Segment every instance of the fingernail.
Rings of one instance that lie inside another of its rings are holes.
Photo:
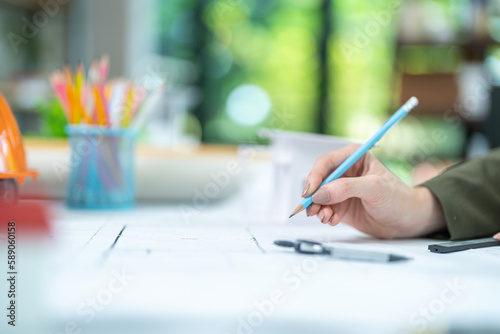
[[[323,222],[323,218],[324,220],[325,214],[322,212],[320,212],[318,216],[318,218],[321,222],[322,224]]]
[[[305,196],[309,190],[310,186],[310,184],[308,183],[306,183],[303,189],[302,196],[302,197],[306,197]]]
[[[306,209],[306,214],[308,217],[311,210],[311,206],[308,206]]]
[[[316,192],[312,197],[312,199],[313,203],[320,204],[324,204],[330,201],[330,197],[329,193],[326,189],[322,188]]]

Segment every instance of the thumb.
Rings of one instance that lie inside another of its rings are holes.
[[[500,240],[500,232],[496,234],[492,237],[498,240]]]
[[[302,197],[306,197],[315,192],[325,178],[353,153],[360,145],[354,144],[350,144],[340,149],[326,154],[318,157],[311,171],[306,179],[305,185],[303,190]]]
[[[356,177],[347,178],[347,177],[338,179],[327,184],[320,188],[312,197],[313,203],[324,205],[328,205],[340,203],[350,198],[356,197],[361,198],[365,198],[371,194],[372,194],[376,183],[376,176],[372,175]]]

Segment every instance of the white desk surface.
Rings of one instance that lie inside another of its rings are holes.
[[[437,241],[428,239],[387,241],[374,239],[346,226],[331,227],[322,225],[314,218],[299,218],[293,223],[279,224],[251,218],[237,219],[237,211],[223,215],[215,209],[198,214],[189,224],[181,218],[179,206],[139,205],[130,211],[71,211],[56,202],[53,206],[53,232],[49,242],[50,248],[42,248],[43,260],[39,261],[39,269],[30,269],[34,274],[44,278],[38,302],[47,330],[38,333],[349,333],[419,333],[452,326],[500,328],[500,247],[445,254],[432,254],[426,246]],[[388,252],[411,257],[412,261],[386,264],[332,260],[324,257],[303,255],[273,245],[274,239],[312,239],[329,245]],[[128,277],[121,283],[115,279],[116,273],[126,273]],[[89,306],[92,299],[98,304],[93,309]],[[277,302],[269,301],[277,295],[281,295]]]

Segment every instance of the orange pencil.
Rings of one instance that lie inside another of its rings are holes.
[[[105,109],[104,102],[101,90],[100,91],[99,87],[94,87],[94,93],[96,110],[97,122],[98,125],[106,126],[108,124]]]
[[[83,107],[82,103],[79,98],[73,86],[71,85],[67,85],[68,98],[72,115],[70,123],[75,124],[79,124],[84,120],[86,124],[92,124],[91,120],[88,116]]]

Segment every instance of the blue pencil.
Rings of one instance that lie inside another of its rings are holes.
[[[381,127],[378,131],[363,144],[323,181],[318,188],[319,189],[326,184],[335,180],[342,176],[345,172],[379,141],[386,132],[393,126],[407,115],[414,107],[418,105],[418,99],[415,97],[411,97],[408,101],[389,118]],[[290,216],[290,218],[311,205],[313,193],[305,198],[301,202]]]

